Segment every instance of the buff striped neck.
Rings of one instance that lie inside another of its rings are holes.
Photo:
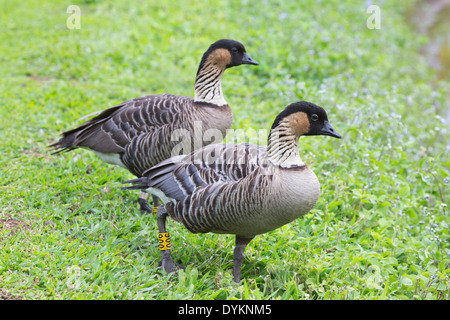
[[[277,127],[272,129],[269,135],[267,148],[268,152],[268,157],[272,164],[284,168],[289,168],[301,166],[304,166],[305,164],[300,157],[298,146],[298,142],[299,136],[292,132],[291,128],[287,122],[281,122]]]
[[[221,79],[225,69],[219,67],[218,65],[206,62],[198,72],[194,88],[194,102],[203,102],[213,104],[219,106],[228,105],[224,98],[223,95],[221,83]]]

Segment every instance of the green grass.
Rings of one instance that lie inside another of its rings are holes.
[[[427,41],[413,31],[404,18],[412,3],[380,1],[382,18],[381,29],[367,29],[364,1],[264,1],[256,5],[248,1],[173,2],[149,1],[81,1],[81,30],[66,29],[68,1],[1,1],[0,21],[0,96],[0,297],[8,299],[450,299],[449,180],[449,127],[443,123],[449,82],[439,81],[418,51]],[[326,108],[333,127],[344,136],[342,140],[318,137],[301,138],[301,156],[316,173],[323,189],[317,206],[309,214],[277,230],[253,239],[246,251],[242,283],[234,284],[231,276],[234,239],[228,235],[193,235],[174,221],[169,221],[174,259],[188,268],[172,278],[160,274],[156,218],[139,215],[135,192],[121,191],[121,182],[133,177],[125,170],[104,164],[89,152],[81,150],[52,157],[46,147],[58,138],[59,133],[76,125],[75,119],[134,97],[164,92],[192,96],[194,76],[202,53],[215,39],[230,38],[243,42],[251,56],[261,63],[258,67],[245,66],[227,70],[223,80],[223,91],[234,112],[234,128],[268,129],[277,113],[292,101],[309,100]]]

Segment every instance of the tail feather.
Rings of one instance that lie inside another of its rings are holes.
[[[77,147],[76,143],[75,142],[80,132],[84,132],[85,126],[81,126],[76,128],[62,133],[62,138],[56,142],[48,146],[49,150],[50,149],[56,150],[51,153],[52,155],[70,151],[76,149]]]
[[[105,110],[92,113],[78,120],[82,120],[88,117],[96,115],[96,116],[77,127],[73,129],[63,132],[60,140],[55,143],[47,146],[55,150],[52,154],[58,154],[63,152],[67,152],[75,149],[81,146],[85,146],[83,143],[86,138],[100,125],[101,125],[112,117],[116,112],[118,110],[125,106],[127,102],[125,102],[112,107]]]
[[[122,190],[145,190],[149,188],[149,179],[146,177],[142,177],[140,178],[134,179],[122,182],[122,184],[132,184],[132,185],[127,187],[123,187]]]
[[[57,142],[48,146],[49,149],[53,149],[53,152],[51,152],[51,155],[54,155],[59,154],[64,152],[68,152],[77,148],[73,146],[72,143],[64,143],[64,137]]]

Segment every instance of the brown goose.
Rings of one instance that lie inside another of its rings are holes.
[[[328,122],[327,114],[324,109],[312,103],[302,101],[287,106],[276,118],[270,131],[267,147],[249,144],[219,144],[209,145],[188,155],[175,157],[166,160],[143,173],[143,177],[126,182],[134,184],[124,189],[137,189],[146,190],[161,197],[165,202],[165,206],[160,206],[157,214],[163,270],[168,273],[174,271],[177,265],[172,260],[165,223],[167,215],[180,222],[192,233],[212,233],[236,234],[233,275],[236,282],[240,281],[244,250],[246,246],[255,236],[278,228],[309,212],[316,204],[320,191],[320,184],[314,172],[301,160],[298,148],[299,137],[303,135],[326,135],[341,138]]]
[[[92,151],[106,163],[119,165],[127,169],[139,178],[145,170],[172,156],[172,151],[179,142],[170,136],[179,128],[192,135],[194,131],[194,125],[200,121],[203,132],[209,129],[219,129],[224,138],[227,129],[231,128],[232,120],[232,112],[223,96],[221,84],[222,75],[227,68],[244,64],[259,65],[247,54],[243,44],[233,40],[222,39],[212,44],[203,56],[198,69],[194,89],[195,94],[194,98],[168,94],[152,95],[133,99],[97,113],[97,115],[77,128],[64,132],[61,139],[49,147],[55,148],[54,154],[79,148],[84,148]],[[143,212],[151,212],[152,208],[148,204],[148,193],[142,192],[138,201]],[[192,140],[189,150],[192,151],[209,143],[202,140],[200,145]],[[154,206],[158,205],[158,199],[154,197]]]

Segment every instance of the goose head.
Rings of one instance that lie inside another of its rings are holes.
[[[258,65],[259,63],[252,58],[248,54],[243,44],[237,41],[233,40],[225,39],[221,39],[210,45],[208,49],[204,54],[201,61],[199,69],[201,69],[203,65],[207,64],[211,64],[220,67],[224,69],[245,64]]]
[[[300,101],[289,105],[280,113],[279,113],[274,122],[271,130],[277,129],[284,132],[286,130],[297,137],[304,135],[306,136],[319,135],[325,135],[341,139],[342,136],[336,132],[329,122],[326,111],[321,107],[312,103],[304,101]]]
[[[281,112],[277,116],[271,128],[268,140],[268,147],[267,147],[269,159],[274,165],[285,168],[299,167],[304,165],[299,154],[298,145],[299,136],[326,135],[341,139],[341,135],[337,133],[328,121],[327,113],[323,108],[312,103],[304,101],[300,101],[289,105]]]
[[[221,106],[227,105],[222,93],[221,80],[222,75],[227,68],[238,66],[244,64],[258,65],[258,63],[249,56],[246,51],[244,46],[240,42],[226,39],[222,39],[212,44],[204,54],[200,63],[197,73],[194,88],[194,101],[197,103],[206,103]]]

